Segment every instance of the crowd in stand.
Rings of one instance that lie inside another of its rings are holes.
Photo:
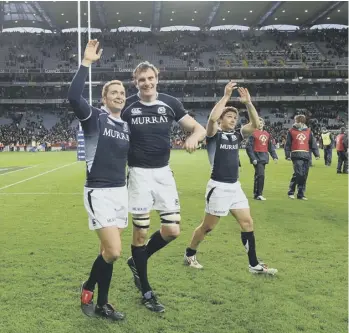
[[[266,31],[224,31],[196,32],[182,31],[159,33],[155,39],[153,33],[133,32],[93,33],[92,38],[98,38],[103,48],[110,50],[96,63],[95,67],[133,68],[135,62],[146,60],[139,48],[153,50],[161,70],[162,66],[166,66],[164,59],[176,59],[190,68],[222,65],[233,68],[237,64],[244,67],[273,66],[282,67],[288,62],[302,63],[305,67],[296,72],[276,69],[270,70],[234,70],[233,77],[237,79],[246,78],[252,79],[261,78],[312,78],[342,78],[347,76],[347,71],[335,70],[308,71],[306,66],[321,65],[338,65],[340,59],[348,56],[348,30],[326,30],[302,30],[294,32]],[[32,69],[43,69],[48,58],[58,63],[55,68],[76,69],[78,64],[77,57],[76,33],[37,34],[21,33],[2,33],[0,41],[1,57],[0,68]],[[65,109],[58,113],[59,119],[53,127],[46,128],[40,115],[34,115],[37,110],[44,110],[44,105],[38,106],[27,122],[23,122],[21,118],[24,114],[30,115],[33,105],[5,107],[0,106],[0,115],[13,119],[10,124],[0,125],[0,142],[6,144],[31,144],[31,141],[56,143],[76,140],[76,126],[71,126],[74,116]],[[0,86],[0,99],[27,99],[31,98],[46,99],[66,99],[68,85],[59,84],[28,87],[20,82],[70,82],[75,73],[0,73],[0,81],[13,83],[8,86]],[[343,96],[349,93],[345,82],[318,82],[311,84],[300,79],[297,83],[243,83],[254,97],[270,96]],[[224,88],[224,84],[193,84],[196,79],[210,79],[212,83],[216,78],[231,79],[232,72],[227,71],[211,72],[199,71],[188,72],[191,77],[183,77],[184,74],[166,71],[161,74],[161,79],[189,79],[186,84],[159,84],[159,91],[178,97],[220,97]],[[305,104],[304,110],[295,110],[294,113],[306,113],[309,125],[318,138],[323,125],[330,129],[337,129],[346,124],[347,108],[341,104],[329,105]],[[260,115],[266,120],[266,126],[278,143],[282,143],[295,115],[287,111],[287,107],[280,105],[276,107],[268,107],[269,112]],[[111,71],[103,73],[93,73],[93,80],[102,82],[93,88],[93,99],[100,99],[101,84],[118,76],[131,80],[130,71],[118,74]],[[173,147],[180,147],[187,136],[178,125],[172,128],[171,143]],[[186,103],[188,108],[212,109],[212,102],[203,101],[199,103]],[[133,84],[127,85],[127,96],[137,92]],[[82,34],[82,44],[86,43],[87,34]],[[241,116],[244,122],[247,114],[242,112]],[[315,44],[324,45],[325,51]]]
[[[27,111],[26,118],[26,122],[21,121],[24,113],[20,113],[12,107],[5,111],[3,110],[0,115],[4,117],[11,117],[14,122],[4,125],[0,125],[0,143],[7,145],[14,144],[31,145],[32,141],[43,143],[55,144],[65,142],[71,142],[76,140],[77,130],[77,126],[72,126],[72,122],[75,118],[74,114],[68,112],[68,109],[58,112],[58,120],[54,126],[49,129],[45,128],[42,116],[31,111]],[[267,113],[265,110],[259,115],[265,119],[265,128],[273,137],[276,143],[283,144],[286,137],[288,128],[293,124],[294,114],[306,114],[308,126],[310,126],[317,140],[320,140],[321,129],[325,127],[330,130],[337,130],[341,127],[347,125],[348,109],[340,113],[336,105],[322,106],[317,106],[309,104],[305,109],[295,109],[294,113],[284,112],[287,109],[283,107],[275,108],[269,108]],[[171,147],[180,149],[188,134],[184,132],[178,124],[174,124],[172,128],[171,137]],[[246,112],[241,112],[240,115],[242,125],[248,121]],[[188,113],[195,118],[196,114],[194,110]],[[209,110],[207,110],[207,118],[209,114]],[[334,122],[329,124],[330,119]]]
[[[348,95],[348,90],[346,82],[335,82],[330,84],[318,83],[312,84],[304,83],[302,84],[298,83],[258,84],[244,83],[244,87],[248,88],[252,96],[258,97],[267,96],[321,96]],[[51,86],[33,86],[35,87],[14,86],[0,87],[0,98],[20,98],[24,99],[31,98],[56,99],[66,99],[69,85],[59,87]],[[159,91],[167,93],[177,97],[219,97],[224,90],[224,84],[217,84],[213,83],[209,84],[164,84],[160,82]],[[138,92],[133,84],[126,85],[126,94],[129,96]],[[102,89],[102,85],[93,87],[93,98],[98,99]],[[88,96],[88,90],[86,86],[85,95]]]
[[[259,31],[252,30],[239,32],[235,31],[212,31],[208,32],[198,31],[176,31],[157,34],[155,39],[152,32],[113,32],[93,33],[92,38],[98,38],[105,49],[110,48],[111,52],[107,53],[96,63],[96,67],[132,67],[135,61],[142,61],[144,57],[149,57],[149,54],[144,54],[137,49],[140,44],[155,51],[156,60],[159,67],[169,65],[167,58],[184,62],[187,67],[197,66],[202,67],[224,64],[225,67],[234,67],[234,63],[239,62],[241,66],[249,67],[249,62],[252,67],[257,65],[262,67],[283,66],[289,61],[298,61],[309,66],[321,65],[326,66],[334,66],[340,64],[339,59],[348,57],[347,47],[348,43],[347,30],[328,29],[320,30],[314,30],[302,30],[290,32],[282,32],[277,30]],[[3,51],[6,68],[14,67],[23,69],[34,68],[45,68],[45,64],[48,59],[54,59],[57,63],[56,68],[76,68],[78,61],[76,39],[76,33],[35,34],[25,33],[2,33],[0,46]],[[326,51],[322,51],[316,47],[311,52],[305,44],[323,42],[326,46]],[[264,47],[264,42],[269,40],[273,42],[268,47]],[[82,34],[82,44],[86,43],[86,34]],[[293,43],[298,40],[303,43]],[[228,57],[221,56],[228,53]]]
[[[11,117],[14,121],[9,124],[0,125],[0,142],[6,145],[17,145],[30,146],[34,142],[44,144],[59,144],[63,142],[71,142],[76,140],[77,128],[71,127],[71,121],[75,118],[74,114],[65,112],[57,112],[58,117],[58,121],[49,129],[44,126],[42,114],[37,114],[32,111],[27,111],[24,113],[20,113],[13,111],[8,111],[6,112],[1,112],[2,116]],[[26,117],[25,121],[21,121],[25,114]]]

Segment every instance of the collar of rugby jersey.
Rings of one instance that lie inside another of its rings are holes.
[[[108,110],[104,105],[100,108],[105,111],[109,114],[108,117],[115,121],[119,122],[123,122],[124,121],[120,118],[113,117],[110,111],[111,110]]]

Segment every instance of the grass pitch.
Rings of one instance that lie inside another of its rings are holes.
[[[151,258],[149,262],[150,283],[167,309],[164,315],[153,314],[140,305],[140,298],[134,287],[126,261],[130,253],[131,224],[123,236],[123,256],[115,265],[109,301],[127,314],[123,323],[113,323],[84,317],[79,308],[79,283],[85,279],[98,252],[97,236],[88,230],[87,217],[83,205],[82,192],[85,174],[85,164],[76,160],[76,153],[0,153],[1,242],[0,269],[0,333],[78,333],[82,332],[173,333],[264,333],[319,332],[334,333],[347,331],[347,275],[347,234],[348,198],[347,175],[336,175],[336,156],[330,168],[325,167],[322,159],[315,162],[315,167],[311,168],[307,188],[308,202],[288,199],[286,194],[293,164],[284,160],[284,153],[278,150],[280,161],[276,166],[273,162],[266,168],[265,202],[252,201],[253,168],[249,163],[245,152],[241,151],[242,170],[240,180],[250,202],[255,225],[257,255],[272,267],[278,268],[279,272],[275,277],[256,276],[249,274],[247,258],[241,243],[239,226],[231,217],[223,218],[218,226],[200,246],[198,258],[204,269],[200,271],[183,266],[183,252],[190,240],[193,230],[203,217],[205,188],[209,177],[209,166],[205,150],[190,155],[182,151],[173,151],[171,161],[180,194],[182,212],[181,237]],[[150,233],[159,228],[159,219],[154,213]]]

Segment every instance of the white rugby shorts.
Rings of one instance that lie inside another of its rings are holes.
[[[128,201],[127,186],[122,187],[104,188],[94,188],[84,187],[84,205],[88,214],[89,226],[89,230],[95,230],[112,226],[115,226],[121,229],[128,227]]]
[[[162,212],[175,212],[180,210],[180,206],[178,194],[174,177],[172,171],[169,166],[167,166],[160,168],[149,168],[129,167],[128,178],[129,211],[131,214],[144,214],[149,212],[152,210],[156,210]]]
[[[211,179],[208,182],[205,195],[206,203],[205,212],[217,216],[227,216],[230,210],[235,209],[242,209],[249,208],[248,200],[246,196],[241,187],[241,183],[238,181],[235,183],[226,183],[215,181]]]

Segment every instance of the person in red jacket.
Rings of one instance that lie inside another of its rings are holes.
[[[289,198],[295,199],[294,193],[297,185],[298,189],[297,199],[304,200],[308,200],[305,196],[305,190],[309,169],[310,151],[312,151],[316,159],[320,159],[319,150],[314,137],[310,129],[305,125],[306,117],[303,115],[296,115],[294,124],[288,132],[285,147],[285,156],[287,160],[292,160],[293,164],[294,172],[290,182],[288,194]]]
[[[254,199],[263,201],[267,199],[263,195],[264,184],[265,176],[265,165],[269,163],[269,153],[275,162],[279,159],[278,158],[273,143],[273,138],[267,131],[263,130],[264,126],[264,120],[259,117],[260,123],[259,129],[255,130],[248,140],[246,147],[246,151],[250,160],[253,165],[255,169],[254,182]]]
[[[337,173],[339,174],[343,173],[348,175],[348,137],[346,133],[345,134],[346,130],[343,126],[340,130],[340,134],[336,137],[336,147],[338,159],[337,169]],[[343,167],[343,172],[342,169],[342,165]]]

